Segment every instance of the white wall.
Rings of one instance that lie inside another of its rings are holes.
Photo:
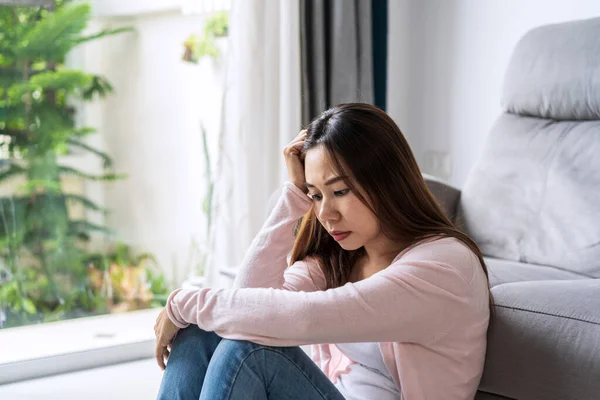
[[[450,154],[451,170],[447,180],[459,187],[463,185],[472,166],[477,160],[488,132],[501,111],[499,103],[503,78],[512,50],[521,36],[531,28],[545,24],[600,16],[600,0],[451,0],[390,0],[390,35],[389,72],[389,113],[396,120],[407,137],[424,172],[435,173],[427,152],[446,152]],[[406,45],[401,34],[407,34],[410,44]],[[398,71],[409,76],[397,77]],[[401,90],[394,90],[399,81]]]
[[[186,262],[192,238],[203,241],[205,220],[201,207],[206,186],[200,129],[201,120],[211,136],[212,156],[216,156],[217,136],[219,132],[222,89],[222,66],[210,60],[203,60],[197,65],[182,62],[183,42],[190,34],[201,34],[205,15],[182,15],[180,9],[118,18],[97,17],[90,31],[106,27],[133,26],[135,31],[93,42],[83,47],[74,57],[76,64],[91,72],[105,75],[116,91],[103,101],[85,105],[81,122],[97,128],[99,134],[90,137],[90,142],[106,151],[114,158],[116,172],[128,174],[127,179],[104,185],[89,183],[85,192],[112,211],[104,222],[117,233],[116,238],[125,241],[141,251],[154,253],[169,278],[179,282],[186,277]]]

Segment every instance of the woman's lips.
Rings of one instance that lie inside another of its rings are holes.
[[[341,241],[347,238],[351,233],[352,232],[343,232],[339,233],[331,233],[331,234],[336,241]]]

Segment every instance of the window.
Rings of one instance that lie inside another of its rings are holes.
[[[211,182],[210,167],[215,161],[221,97],[228,1],[101,1],[91,4],[80,1],[23,1],[0,1],[0,81],[0,335],[39,331],[41,324],[68,320],[72,324],[83,317],[78,335],[114,345],[121,339],[110,341],[115,331],[106,317],[83,318],[132,312],[131,322],[150,330],[157,311],[139,311],[163,306],[169,291],[187,278],[203,274]],[[58,335],[58,324],[47,325]],[[86,348],[85,340],[78,342],[79,350]],[[0,357],[0,363],[19,361]],[[34,349],[30,349],[29,359],[37,357]],[[152,340],[143,332],[141,341]]]

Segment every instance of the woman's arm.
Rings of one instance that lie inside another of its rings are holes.
[[[310,210],[312,203],[306,194],[290,182],[286,182],[279,200],[262,228],[255,238],[247,251],[234,283],[234,288],[281,288],[284,282],[284,272],[288,266],[287,257],[292,249],[294,242],[293,232],[296,224],[301,217]]]
[[[368,279],[326,291],[298,292],[269,288],[181,290],[173,293],[167,306],[170,318],[181,327],[191,323],[196,324],[202,329],[215,332],[224,338],[240,340],[248,340],[265,345],[284,346],[325,343],[360,342],[384,342],[388,341],[426,343],[440,337],[451,329],[458,322],[465,309],[476,307],[484,316],[487,309],[487,285],[471,285],[471,281],[467,281],[457,268],[452,267],[452,262],[469,262],[468,269],[481,268],[473,255],[465,255],[465,246],[449,246],[452,255],[448,253],[448,245],[441,253],[431,244],[419,246],[410,252],[411,256],[403,258]],[[449,259],[449,264],[436,258]]]

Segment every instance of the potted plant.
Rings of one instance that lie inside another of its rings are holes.
[[[160,273],[154,256],[148,253],[134,254],[130,246],[118,242],[115,248],[104,253],[100,253],[89,256],[87,260],[89,282],[95,296],[104,300],[104,306],[107,311],[112,313],[137,310],[152,307],[165,306],[169,292],[164,275]]]

